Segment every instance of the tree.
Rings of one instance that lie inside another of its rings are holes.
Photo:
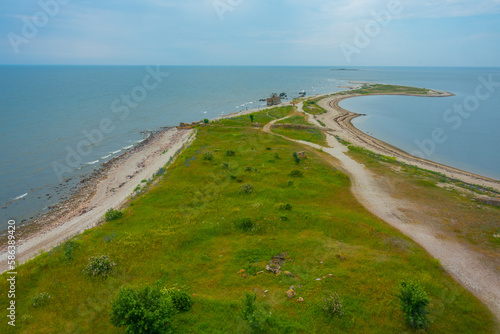
[[[250,120],[253,124],[254,120],[254,116],[255,115],[251,114],[249,116],[250,118]]]
[[[175,312],[171,297],[167,294],[162,293],[158,288],[145,287],[143,288],[126,288],[122,287],[112,305],[111,323],[118,327],[126,326],[126,333],[131,334],[159,334],[168,332],[170,328],[170,323]]]

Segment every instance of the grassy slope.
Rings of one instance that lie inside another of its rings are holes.
[[[273,128],[272,132],[283,135],[289,138],[306,141],[312,142],[323,146],[327,146],[326,137],[323,131],[315,129],[296,129],[290,128],[281,127],[277,128]],[[312,126],[307,121],[304,116],[295,115],[291,117],[281,121],[275,122],[278,124],[292,124]]]
[[[120,286],[158,283],[164,286],[181,285],[195,296],[193,310],[175,317],[174,328],[178,333],[245,332],[249,330],[239,314],[243,292],[256,291],[261,306],[271,312],[276,326],[268,332],[324,333],[329,332],[406,332],[395,294],[398,283],[406,277],[413,276],[418,278],[432,299],[430,309],[433,322],[429,332],[493,332],[492,316],[483,305],[445,273],[419,246],[366,211],[352,196],[349,179],[311,151],[300,167],[293,162],[292,153],[305,148],[281,138],[247,128],[234,129],[223,127],[224,121],[212,126],[201,128],[194,144],[183,152],[160,184],[132,203],[122,218],[91,230],[76,238],[77,245],[72,262],[66,259],[60,247],[18,268],[17,303],[18,325],[16,333],[124,333],[109,324],[110,305]],[[90,279],[81,272],[89,256],[106,253],[117,262],[117,270],[106,280]],[[262,270],[271,257],[280,252],[288,252],[293,260],[287,263],[284,269],[296,274],[296,278],[268,274],[252,275],[245,279],[236,273],[241,269]],[[322,314],[320,304],[326,291],[337,292],[343,301],[346,315],[340,319],[330,320]],[[50,292],[51,300],[44,307],[34,308],[30,305],[32,298],[40,292]],[[249,217],[258,225],[252,232],[243,232],[235,227],[235,221]],[[285,292],[291,284],[303,286],[296,292],[306,300],[301,304],[287,298]],[[254,192],[248,195],[240,194],[240,186],[246,183],[253,184]],[[277,210],[278,203],[290,203],[294,209],[285,212]],[[293,178],[288,175],[294,169],[304,170],[304,178]],[[205,161],[201,158],[206,151],[214,152],[214,161]],[[0,332],[13,332],[2,320]],[[0,290],[7,291],[5,276],[0,282]],[[335,276],[318,281],[314,279],[330,273]],[[237,151],[234,157],[225,156],[227,150]],[[224,162],[229,163],[229,172],[221,167]],[[2,294],[0,303],[6,305],[6,295]],[[244,171],[248,165],[255,169],[250,172]],[[283,215],[288,217],[287,221],[280,220]]]

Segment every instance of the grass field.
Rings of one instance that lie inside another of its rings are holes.
[[[284,124],[301,125],[305,125],[312,128],[307,128],[301,129],[290,127],[281,127],[273,128],[272,132],[283,135],[289,138],[299,140],[307,141],[315,143],[322,146],[327,146],[326,137],[323,131],[318,129],[314,129],[310,123],[308,123],[305,117],[301,115],[295,115],[286,119],[276,122],[276,124]]]
[[[419,280],[431,299],[429,333],[490,333],[494,331],[493,315],[478,300],[457,283],[418,245],[368,212],[351,194],[349,178],[323,160],[321,153],[253,128],[246,116],[199,127],[196,141],[181,154],[158,183],[148,192],[131,202],[121,218],[104,224],[74,238],[70,261],[64,244],[19,267],[16,298],[17,321],[15,330],[2,321],[0,327],[1,333],[124,333],[124,329],[110,325],[111,304],[121,286],[141,286],[157,284],[162,287],[179,286],[193,295],[193,308],[188,312],[176,315],[171,328],[176,333],[243,333],[256,332],[241,315],[244,292],[257,293],[257,307],[267,319],[260,324],[261,333],[377,333],[412,332],[404,322],[396,295],[399,282],[411,277]],[[107,253],[117,265],[108,279],[89,278],[82,271],[90,257]],[[339,294],[345,316],[333,319],[326,316],[322,309],[323,300],[328,292]],[[260,273],[272,257],[284,251],[289,255],[283,268],[294,276]],[[263,123],[292,110],[277,109],[256,114],[254,121]],[[50,297],[44,306],[33,307],[33,299],[41,293],[48,293]],[[308,149],[308,158],[296,164],[291,154]],[[291,285],[295,285],[296,297],[289,299],[285,294]],[[9,291],[5,274],[0,283],[1,291]],[[3,293],[0,298],[1,305],[8,305],[7,295]],[[293,170],[300,170],[304,176],[292,177]],[[209,151],[213,159],[204,159]]]

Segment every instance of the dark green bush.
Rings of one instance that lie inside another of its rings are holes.
[[[63,247],[65,257],[70,261],[73,260],[73,252],[76,247],[76,243],[75,242],[70,240],[65,243]]]
[[[237,220],[236,227],[239,229],[245,232],[247,232],[251,231],[254,227],[255,226],[251,218],[243,218],[238,221]]]
[[[209,122],[209,120],[205,118],[204,120],[203,120],[205,124],[208,124]]]
[[[289,203],[285,204],[281,203],[280,205],[279,203],[278,209],[281,210],[288,210],[288,211],[292,210],[292,208],[291,204],[287,204]]]
[[[250,184],[245,184],[241,186],[240,192],[244,194],[249,194],[253,193],[253,186]]]
[[[301,159],[299,158],[297,152],[294,152],[293,155],[294,161],[297,163],[295,164],[299,164]]]
[[[250,118],[250,120],[253,124],[254,120],[254,116],[255,115],[251,114],[249,116]]]
[[[192,302],[190,296],[185,292],[177,288],[172,288],[168,289],[165,289],[161,291],[171,297],[173,305],[176,310],[180,312],[185,312],[190,310],[192,306]]]
[[[301,177],[303,176],[303,172],[299,170],[292,170],[290,174],[290,176],[295,177]]]
[[[231,150],[227,150],[226,152],[226,156],[235,156],[235,151]]]
[[[83,270],[84,273],[90,276],[95,277],[101,276],[103,278],[107,278],[113,269],[117,264],[111,261],[108,255],[100,255],[95,257],[90,257],[87,266]]]
[[[260,333],[264,331],[264,327],[268,319],[268,318],[264,311],[256,306],[255,302],[256,300],[256,293],[245,293],[245,296],[242,301],[242,317],[247,323],[250,327],[251,333]]]
[[[427,316],[428,312],[426,308],[430,301],[425,291],[420,286],[418,283],[410,280],[409,282],[402,282],[399,287],[399,293],[398,297],[401,303],[401,308],[405,317],[407,324],[416,329],[424,329],[428,327],[429,323]]]
[[[112,304],[111,323],[118,327],[125,327],[125,332],[129,334],[145,334],[150,333],[154,334],[170,332],[171,321],[175,311],[172,300],[170,296],[161,292],[158,288],[147,287],[134,289],[121,287],[117,297]]]
[[[213,159],[213,153],[211,152],[206,152],[205,154],[204,152],[203,159],[203,160],[208,161],[212,161]]]
[[[116,210],[112,208],[110,208],[105,214],[105,219],[106,221],[110,221],[118,219],[122,217],[123,216],[123,212]]]

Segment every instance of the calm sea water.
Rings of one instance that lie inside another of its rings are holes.
[[[500,81],[499,69],[401,68],[363,68],[356,71],[334,71],[330,68],[312,67],[133,67],[24,66],[0,66],[0,229],[5,228],[8,219],[24,220],[43,212],[69,194],[72,188],[82,177],[113,157],[122,153],[145,138],[149,132],[160,128],[222,115],[242,110],[261,107],[265,104],[258,101],[273,92],[285,92],[292,98],[305,89],[308,95],[338,91],[350,81],[370,81],[433,88],[455,92],[458,96],[450,98],[366,97],[344,101],[344,107],[370,116],[356,119],[356,126],[407,151],[415,150],[414,140],[425,140],[436,126],[446,130],[447,140],[437,145],[430,159],[500,179],[500,164],[498,150],[500,117],[498,112],[500,87],[481,103],[477,110],[456,129],[449,129],[452,124],[442,121],[443,113],[455,103],[463,103],[464,99],[474,93],[480,76],[494,75],[495,81]]]

